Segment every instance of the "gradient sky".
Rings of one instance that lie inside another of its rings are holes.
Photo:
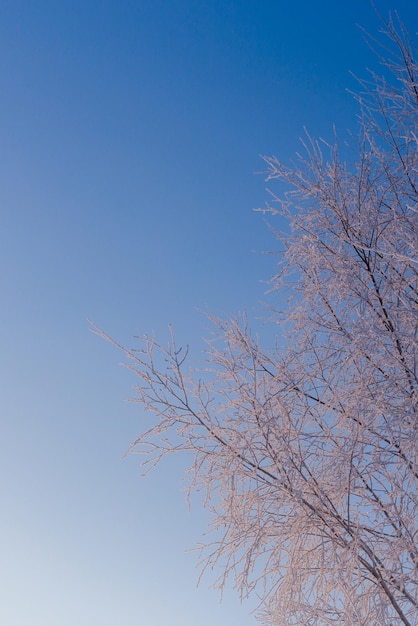
[[[250,626],[254,601],[241,605],[234,591],[228,589],[221,605],[218,592],[208,589],[215,577],[207,574],[197,589],[197,555],[185,551],[198,543],[208,521],[197,500],[188,511],[181,480],[186,465],[183,459],[168,460],[152,475],[142,479],[138,456],[121,457],[141,427],[142,407],[123,401],[132,395],[133,376],[117,364],[124,359],[113,347],[89,332],[88,317],[121,342],[132,346],[132,336],[154,331],[165,342],[169,322],[174,325],[180,342],[189,342],[197,360],[208,325],[201,308],[227,315],[246,308],[254,320],[267,287],[264,282],[275,270],[275,257],[254,252],[275,249],[275,241],[260,215],[251,210],[267,202],[261,154],[276,155],[288,162],[298,148],[304,125],[316,136],[332,139],[333,123],[342,136],[347,128],[355,129],[357,108],[347,89],[356,87],[350,71],[364,77],[364,67],[377,67],[356,23],[375,33],[380,25],[368,1],[211,0],[1,0],[0,5],[0,138],[1,408],[0,623],[9,626],[113,626],[124,624],[151,626]],[[383,16],[396,8],[412,33],[418,29],[418,4],[409,0],[375,0]]]

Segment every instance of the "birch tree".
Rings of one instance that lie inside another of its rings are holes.
[[[186,351],[177,347],[173,337],[167,347],[146,336],[139,348],[125,351],[130,369],[138,376],[137,401],[156,415],[151,428],[138,436],[131,449],[144,455],[144,463],[151,467],[167,454],[185,451],[190,454],[189,489],[202,491],[211,514],[213,538],[202,550],[202,565],[218,570],[220,588],[230,576],[243,595],[259,594],[261,622],[271,626],[418,626],[418,410],[417,406],[418,268],[418,65],[414,49],[403,27],[390,20],[386,25],[382,75],[372,73],[359,87],[360,130],[352,163],[341,160],[337,144],[330,146],[307,137],[295,166],[287,167],[276,158],[266,158],[269,182],[283,181],[290,190],[263,210],[286,219],[289,227],[278,238],[281,250],[279,265],[271,283],[277,305],[273,310],[278,336],[277,345],[264,348],[250,331],[244,318],[214,321],[216,330],[209,342],[205,369],[190,371]]]

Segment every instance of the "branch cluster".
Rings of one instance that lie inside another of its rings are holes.
[[[266,158],[270,180],[285,181],[291,188],[285,198],[276,198],[267,211],[287,218],[290,230],[280,238],[283,248],[281,266],[272,283],[279,296],[289,289],[292,295],[285,315],[286,344],[267,351],[251,335],[244,320],[215,320],[216,334],[209,344],[209,367],[203,374],[187,375],[184,352],[175,347],[174,337],[166,349],[147,337],[141,349],[125,351],[139,380],[137,400],[157,415],[153,426],[133,443],[132,450],[143,453],[151,466],[166,454],[183,450],[193,453],[189,488],[203,490],[212,515],[215,540],[202,551],[205,565],[220,568],[220,587],[231,574],[243,594],[259,593],[262,623],[275,625],[418,626],[418,422],[417,418],[418,376],[418,150],[416,133],[418,117],[418,64],[403,28],[387,23],[389,47],[385,52],[385,71],[392,71],[393,81],[372,74],[359,97],[362,112],[357,161],[349,165],[340,159],[337,144],[331,147],[307,137],[304,156],[290,169],[275,158]]]

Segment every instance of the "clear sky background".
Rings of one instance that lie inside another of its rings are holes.
[[[376,67],[376,61],[361,37],[358,22],[374,34],[380,26],[368,0],[337,1],[231,0],[0,0],[0,286],[1,408],[0,623],[9,626],[167,626],[254,625],[253,602],[241,605],[234,591],[228,590],[221,605],[218,592],[208,589],[215,578],[207,574],[197,590],[197,555],[185,551],[197,545],[208,521],[197,500],[189,512],[182,489],[183,459],[172,459],[147,478],[142,478],[138,457],[121,458],[141,428],[142,408],[123,401],[131,396],[135,378],[117,364],[124,359],[113,347],[89,332],[88,317],[121,342],[132,346],[132,336],[154,331],[164,342],[171,322],[181,342],[191,343],[196,360],[209,325],[199,308],[227,315],[245,309],[255,319],[276,259],[253,251],[275,250],[275,241],[260,215],[251,211],[268,200],[259,154],[276,155],[289,162],[305,126],[315,135],[331,139],[333,123],[342,137],[347,128],[355,129],[357,108],[347,90],[356,86],[349,72],[364,76],[364,66]],[[412,33],[418,29],[418,4],[409,0],[375,0],[383,15],[396,8]]]

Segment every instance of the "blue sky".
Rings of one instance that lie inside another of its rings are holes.
[[[275,250],[275,241],[260,215],[251,211],[268,200],[260,154],[275,155],[288,162],[298,148],[304,125],[316,136],[331,138],[334,123],[341,135],[356,124],[356,105],[347,90],[356,86],[349,72],[361,75],[376,63],[356,24],[375,32],[380,26],[369,2],[250,0],[235,1],[99,0],[4,1],[0,3],[0,258],[2,302],[0,309],[1,380],[1,515],[0,622],[9,626],[112,626],[122,624],[157,626],[254,625],[254,616],[247,616],[254,603],[240,604],[235,592],[228,590],[221,605],[218,592],[208,589],[214,578],[206,575],[197,590],[196,555],[185,551],[196,546],[208,521],[197,501],[189,512],[182,490],[183,458],[166,462],[152,475],[141,479],[138,457],[120,458],[141,428],[142,408],[123,401],[131,396],[135,380],[118,364],[123,358],[109,345],[89,332],[88,317],[121,342],[132,346],[132,336],[154,331],[165,341],[169,322],[197,360],[208,324],[200,308],[227,315],[245,309],[255,321],[276,259],[253,251]],[[375,0],[383,16],[396,8],[412,33],[417,30],[418,6],[409,1]]]

